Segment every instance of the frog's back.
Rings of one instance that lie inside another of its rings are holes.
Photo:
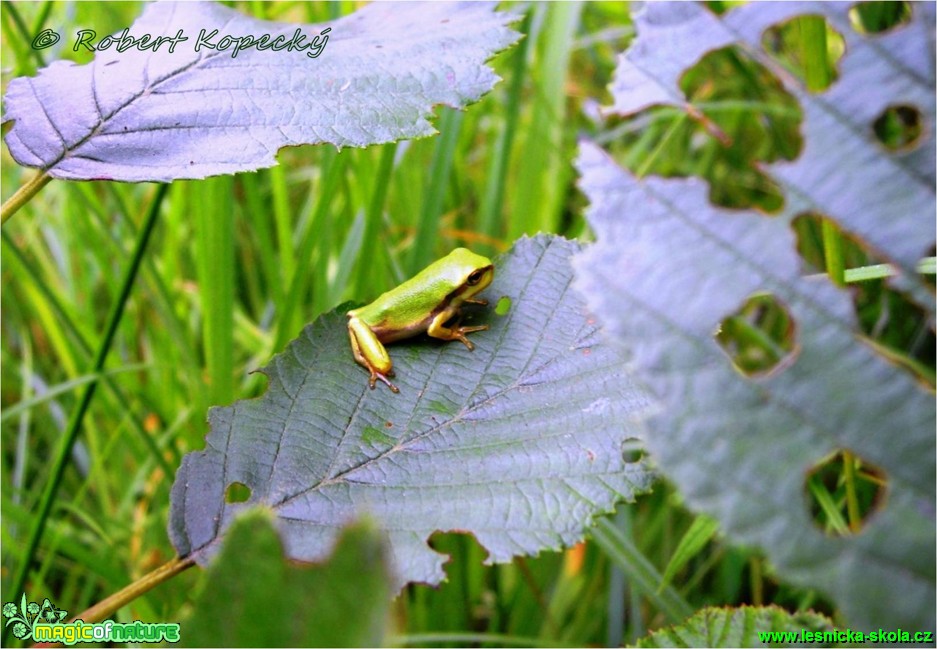
[[[423,284],[414,283],[420,276],[418,275],[412,279],[384,293],[371,303],[349,313],[356,315],[370,325],[376,326],[396,321],[400,323],[406,322],[411,323],[424,317],[429,317],[440,301],[437,291],[444,287],[444,283],[434,281]]]
[[[458,291],[469,274],[476,268],[491,264],[489,260],[463,248],[458,248],[445,257],[431,264],[415,276],[383,294],[370,304],[349,312],[373,327],[401,325],[409,329],[424,330],[434,315],[450,303],[452,294]]]

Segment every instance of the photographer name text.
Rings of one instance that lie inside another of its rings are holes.
[[[250,49],[261,51],[272,51],[305,52],[306,56],[313,59],[319,57],[325,49],[331,28],[326,28],[316,35],[308,36],[302,32],[302,28],[296,28],[292,36],[264,34],[259,36],[247,35],[219,35],[219,29],[207,30],[202,28],[192,44],[196,53],[205,50],[228,52],[232,58],[236,58],[240,53]],[[129,33],[129,28],[125,28],[122,32],[104,37],[98,40],[95,30],[84,29],[77,32],[73,48],[76,52],[83,47],[89,51],[105,51],[112,48],[121,53],[134,49],[141,51],[158,51],[165,45],[170,53],[174,53],[176,46],[191,39],[180,28],[174,36],[153,36],[149,34],[144,34],[138,37]]]

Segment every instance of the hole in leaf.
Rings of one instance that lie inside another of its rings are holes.
[[[233,482],[227,486],[225,494],[225,503],[239,503],[248,501],[250,499],[252,491],[248,486],[240,482]]]
[[[759,376],[770,372],[790,358],[795,347],[795,323],[788,310],[771,294],[758,294],[749,298],[736,313],[723,320],[715,337],[717,341],[730,358],[733,364],[746,376]]]
[[[806,15],[799,16],[768,28],[763,34],[762,45],[766,51],[803,82],[806,88],[812,92],[821,92],[828,88],[838,77],[836,66],[845,52],[845,42],[842,36],[830,26],[822,16]]]
[[[622,457],[625,463],[630,464],[636,463],[643,459],[645,454],[644,444],[638,438],[631,438],[625,440],[622,444]]]
[[[895,105],[887,108],[873,123],[873,129],[876,137],[884,146],[891,150],[896,150],[912,148],[920,138],[922,131],[922,115],[917,108],[907,105]]]
[[[874,342],[873,349],[889,361],[908,371],[918,380],[933,390],[937,381],[935,374],[935,354],[937,350],[935,343],[935,333],[931,326],[926,310],[911,300],[905,292],[895,290],[882,280],[857,284],[858,289],[852,296],[862,332]]]
[[[722,15],[734,7],[744,4],[743,0],[705,0],[703,4],[714,13],[717,15]]]
[[[848,451],[837,451],[815,467],[807,474],[805,487],[807,492],[811,518],[818,527],[830,536],[845,536],[858,533],[872,514],[882,506],[887,483],[886,476],[882,470]]]
[[[873,341],[875,350],[914,375],[919,380],[930,386],[935,386],[935,352],[937,344],[926,310],[909,298],[907,294],[894,288],[888,280],[891,268],[879,258],[858,238],[840,229],[835,222],[830,222],[825,234],[823,230],[823,217],[815,213],[805,213],[796,217],[792,223],[797,239],[797,249],[805,263],[804,274],[827,272],[824,237],[834,237],[845,269],[844,274],[861,332]]]
[[[911,8],[908,2],[902,1],[898,2],[892,1],[873,1],[857,3],[849,12],[850,21],[854,29],[861,34],[878,34],[906,24],[911,19]]]
[[[796,158],[801,148],[802,139],[799,129],[801,114],[799,105],[770,71],[738,48],[731,46],[708,53],[682,75],[679,86],[699,114],[688,118],[682,113],[685,124],[675,135],[671,161],[685,160],[690,175],[701,175],[711,183],[710,200],[715,204],[737,209],[754,208],[769,214],[783,208],[783,194],[774,181],[759,170],[759,164]]]
[[[512,299],[506,296],[502,296],[497,302],[495,306],[494,310],[497,315],[502,316],[506,315],[509,311],[512,305]]]
[[[608,135],[611,149],[617,160],[637,176],[698,177],[705,179],[710,187],[710,201],[717,205],[733,209],[755,209],[765,213],[775,213],[783,207],[784,197],[778,185],[760,170],[761,163],[795,159],[801,150],[802,140],[800,129],[802,114],[799,104],[770,71],[739,48],[731,46],[708,53],[682,75],[679,85],[692,106],[690,110],[670,106],[657,106],[619,121],[609,120],[612,130]]]
[[[827,249],[824,244],[824,238],[838,238],[838,252],[846,269],[858,268],[882,262],[871,255],[867,247],[859,240],[847,232],[843,231],[835,221],[831,221],[821,214],[813,212],[808,212],[797,215],[792,223],[797,242],[797,249],[805,263],[804,273],[823,273],[827,271]],[[824,234],[824,220],[828,220],[827,233]],[[828,252],[835,252],[833,248]]]

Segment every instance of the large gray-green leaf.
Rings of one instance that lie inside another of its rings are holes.
[[[705,647],[720,648],[776,646],[833,646],[845,640],[843,634],[833,635],[835,628],[830,620],[818,614],[807,612],[792,614],[778,607],[759,607],[719,608],[710,607],[700,611],[680,625],[657,630],[639,641],[636,646],[643,648],[670,647]],[[807,640],[803,634],[804,630],[811,634]],[[828,633],[829,641],[823,639],[823,633]]]
[[[15,160],[24,166],[38,167],[59,178],[168,181],[179,178],[199,178],[273,166],[278,149],[289,145],[331,143],[340,146],[362,146],[434,134],[428,118],[434,105],[465,106],[490,90],[498,78],[483,62],[519,37],[505,26],[513,17],[493,11],[491,4],[407,3],[375,3],[329,24],[310,25],[262,21],[211,2],[180,3],[162,2],[149,5],[129,29],[128,37],[174,37],[180,29],[184,38],[170,53],[168,41],[157,52],[112,48],[98,53],[87,66],[58,60],[33,77],[15,79],[8,85],[5,119],[17,120],[5,139]],[[244,49],[233,56],[237,44],[221,51],[197,45],[203,29],[209,43],[218,47],[226,35],[290,39],[298,29],[306,41],[321,47],[299,51]]]
[[[440,582],[444,557],[427,547],[427,537],[437,530],[472,532],[496,562],[581,540],[594,515],[611,510],[615,502],[648,488],[652,477],[643,462],[628,462],[623,453],[640,430],[634,420],[647,405],[646,395],[633,384],[618,351],[604,341],[594,321],[587,316],[582,300],[571,288],[570,256],[580,248],[567,240],[542,236],[521,241],[496,263],[496,278],[484,294],[493,301],[509,296],[512,306],[504,317],[487,308],[480,316],[492,329],[474,334],[475,352],[457,343],[423,340],[390,346],[401,394],[367,389],[367,373],[352,361],[344,314],[332,312],[313,323],[263,370],[271,382],[263,398],[211,410],[206,449],[185,456],[172,491],[170,534],[178,553],[203,562],[214,552],[233,515],[247,505],[262,503],[274,509],[290,557],[302,560],[320,559],[341,525],[364,510],[377,517],[389,539],[400,584],[409,581]],[[225,503],[225,488],[238,481],[252,490],[248,503]]]
[[[841,605],[853,627],[933,628],[935,601],[935,416],[933,396],[907,374],[879,356],[859,338],[850,297],[823,279],[803,279],[790,221],[797,212],[790,208],[778,217],[713,208],[708,202],[705,184],[697,180],[635,179],[595,146],[583,144],[578,162],[582,187],[591,204],[587,215],[599,242],[578,258],[579,287],[612,335],[631,352],[643,379],[664,405],[651,421],[647,444],[662,469],[679,485],[690,505],[717,518],[731,538],[763,547],[785,580],[823,590]],[[805,475],[831,452],[847,449],[887,472],[887,500],[859,534],[846,538],[828,538],[812,523],[805,494]],[[770,292],[789,310],[795,322],[796,347],[791,359],[767,376],[747,379],[736,370],[713,336],[721,321],[736,312],[747,298],[759,291]],[[837,206],[859,209],[853,197],[880,183],[880,162],[895,172],[887,192],[921,197],[920,177],[899,160],[865,143],[865,164],[857,164],[852,138],[827,144],[826,156],[840,161],[842,174],[824,165],[813,180],[826,212],[842,218]],[[644,76],[657,79],[655,56],[664,57],[668,76],[694,61],[687,41],[718,42],[707,30],[727,31],[726,25],[694,6],[650,5],[638,24],[636,51],[644,57]],[[933,242],[933,190],[929,206],[897,199],[886,216],[871,204],[861,227],[882,234],[877,241],[906,263]],[[865,83],[849,58],[857,49],[845,54],[839,92],[865,93],[878,76]],[[756,16],[761,8],[776,17],[777,6],[753,3],[742,16]],[[803,203],[796,188],[786,185],[788,202]],[[810,176],[805,161],[797,161],[798,177]],[[827,103],[829,93],[808,101]],[[618,107],[630,100],[617,94]],[[891,247],[892,235],[904,240]]]
[[[253,510],[242,513],[234,522],[220,553],[207,572],[204,589],[195,602],[193,615],[183,623],[180,645],[190,647],[374,647],[383,646],[389,625],[389,611],[392,594],[386,550],[378,531],[366,523],[357,523],[343,530],[328,560],[321,566],[300,566],[285,560],[282,543],[274,527],[274,516],[268,511]]]
[[[611,111],[627,115],[655,104],[685,105],[686,100],[679,88],[680,75],[710,50],[734,44],[775,73],[803,106],[804,149],[794,163],[772,165],[767,171],[785,187],[785,213],[817,212],[829,216],[873,246],[882,256],[892,260],[913,277],[918,260],[934,245],[935,179],[934,2],[913,3],[911,24],[876,37],[859,34],[852,26],[848,15],[852,2],[769,2],[737,7],[720,19],[697,3],[651,3],[634,17],[639,37],[621,58],[611,89],[614,99]],[[760,47],[764,30],[801,14],[821,15],[845,38],[846,52],[839,64],[839,80],[821,94],[810,93]],[[922,113],[922,137],[909,149],[891,153],[876,140],[872,124],[888,106],[911,105]]]

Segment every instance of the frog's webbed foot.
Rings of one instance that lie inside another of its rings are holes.
[[[375,389],[376,381],[379,380],[386,384],[392,392],[396,393],[400,392],[399,388],[386,377],[390,376],[392,377],[395,375],[393,370],[388,371],[386,374],[379,372],[372,368],[370,368],[369,386],[371,390]]]
[[[489,325],[478,325],[480,326],[460,327],[452,328],[452,335],[453,339],[457,339],[464,343],[470,351],[474,351],[474,344],[466,338],[465,334],[489,329]]]

